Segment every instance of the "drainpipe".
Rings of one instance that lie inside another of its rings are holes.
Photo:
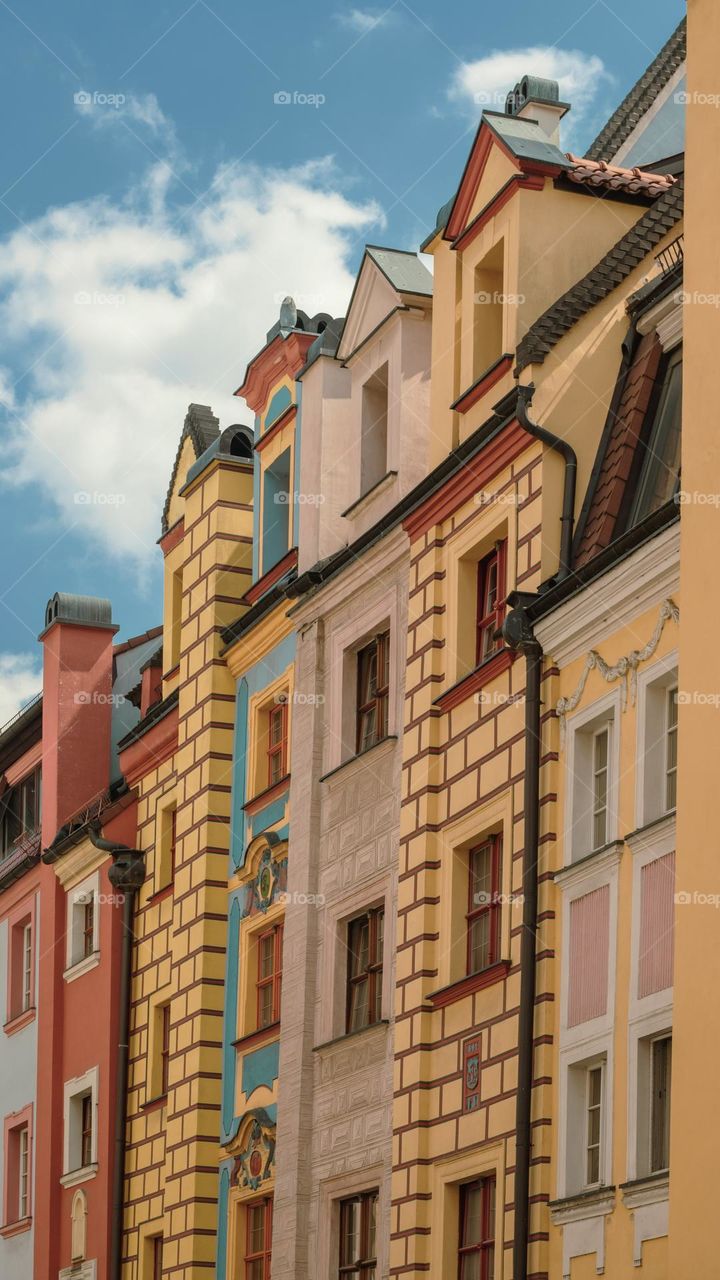
[[[529,434],[543,442],[562,456],[565,466],[561,527],[560,563],[555,581],[560,581],[570,573],[572,560],[572,549],[577,472],[577,456],[572,447],[565,441],[529,418],[528,409],[534,394],[535,388],[533,383],[517,387],[517,417],[520,424]]]
[[[538,906],[539,814],[539,788],[541,753],[541,706],[540,691],[543,651],[535,636],[525,608],[533,597],[527,593],[515,592],[509,597],[513,607],[503,623],[503,636],[508,645],[526,658],[525,731],[524,847],[523,860],[523,928],[521,938],[521,982],[518,1027],[518,1084],[516,1104],[515,1215],[512,1280],[527,1280],[530,1206],[531,1116],[534,1057],[533,1051],[536,986],[536,938]]]
[[[103,838],[98,828],[89,828],[89,837],[94,847],[111,855],[113,861],[108,873],[113,888],[121,894],[123,900],[122,943],[119,992],[119,1019],[117,1051],[111,1232],[109,1280],[121,1280],[125,1160],[125,1135],[126,1131],[130,1004],[134,904],[135,894],[146,878],[143,852]]]

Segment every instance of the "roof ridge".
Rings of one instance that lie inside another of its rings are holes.
[[[587,150],[586,157],[595,160],[604,158],[605,153],[612,155],[620,148],[686,56],[686,17],[683,18],[660,51],[626,95]]]

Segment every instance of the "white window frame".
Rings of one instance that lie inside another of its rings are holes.
[[[585,1068],[585,1112],[583,1161],[584,1175],[583,1190],[590,1190],[595,1189],[603,1185],[604,1160],[604,1135],[603,1131],[605,1118],[605,1095],[606,1073],[605,1063],[602,1059],[597,1062],[590,1063]],[[597,1148],[598,1152],[598,1179],[590,1181],[588,1177],[588,1169],[591,1147],[596,1146],[590,1142],[590,1114],[593,1109],[598,1109],[600,1119]],[[591,1079],[595,1072],[600,1072],[600,1099],[598,1104],[591,1103],[590,1094]]]
[[[569,717],[567,721],[567,751],[565,811],[565,849],[566,865],[571,865],[613,844],[619,838],[618,797],[621,709],[620,691],[616,690]],[[597,732],[608,727],[608,769],[605,843],[598,848],[593,848],[594,778],[594,745]]]
[[[325,733],[323,775],[356,757],[357,705],[357,653],[379,632],[389,630],[389,680],[387,737],[398,735],[398,679],[404,668],[405,629],[399,626],[399,602],[397,586],[393,586],[374,599],[369,592],[366,600],[360,599],[356,610],[348,621],[331,632],[328,638],[329,699],[325,709]]]
[[[610,1037],[597,1037],[582,1048],[561,1056],[558,1168],[558,1197],[562,1198],[582,1195],[590,1191],[600,1191],[610,1183],[612,1163],[613,1047]],[[599,1067],[602,1071],[599,1170],[599,1183],[587,1184],[588,1122],[589,1071]]]
[[[100,921],[99,898],[99,871],[96,871],[81,882],[69,888],[66,892],[66,966],[64,977],[66,981],[72,981],[99,963],[99,929]],[[82,912],[86,899],[91,893],[94,901],[93,934],[93,949],[91,954],[87,957],[82,954],[80,943],[82,931]]]
[[[674,650],[638,674],[635,823],[638,830],[675,812],[666,808],[665,793],[667,770],[667,690],[678,686],[678,652]],[[658,778],[662,778],[662,794],[658,794]],[[662,734],[658,737],[658,724],[661,720],[663,729]]]
[[[98,1165],[98,1091],[99,1069],[96,1065],[83,1075],[65,1082],[63,1093],[63,1176],[61,1181],[64,1186],[71,1186],[95,1176]],[[81,1099],[89,1094],[91,1098],[92,1111],[91,1160],[89,1165],[81,1166],[72,1162],[81,1140],[81,1135],[78,1131],[79,1116],[81,1116]]]
[[[18,1203],[17,1207],[18,1221],[22,1221],[30,1216],[30,1137],[29,1124],[25,1123],[20,1129],[18,1135]]]

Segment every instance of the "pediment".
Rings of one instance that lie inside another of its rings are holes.
[[[366,253],[361,267],[351,301],[337,354],[339,359],[346,359],[387,317],[395,308],[402,304],[402,296],[393,287],[370,256]]]

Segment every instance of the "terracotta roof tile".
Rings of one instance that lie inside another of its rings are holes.
[[[568,152],[567,157],[573,166],[566,171],[565,176],[569,181],[595,189],[599,188],[655,198],[676,184],[678,179],[671,175],[663,175],[643,170],[637,167],[627,168],[611,165],[605,161],[578,157]]]

